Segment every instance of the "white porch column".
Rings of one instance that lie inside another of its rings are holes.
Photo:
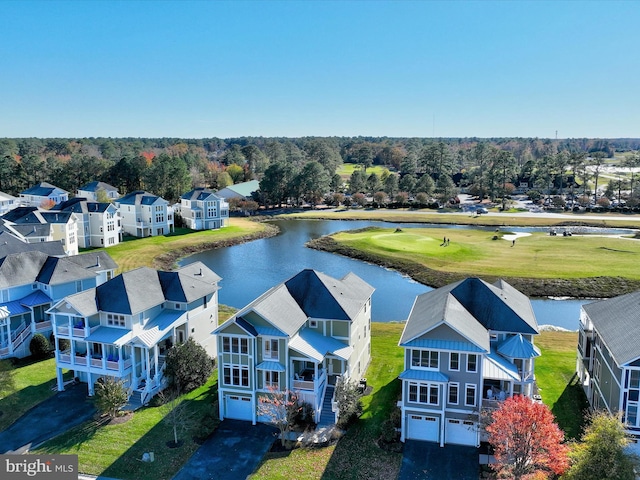
[[[158,364],[159,366],[158,359],[159,355],[158,348],[158,344],[154,345],[154,362],[156,371],[155,372],[154,379],[157,378],[160,372],[159,371]]]
[[[57,386],[57,390],[60,391],[64,391],[64,383],[63,379],[62,368],[56,368]]]
[[[95,393],[94,388],[94,374],[90,372],[88,372],[88,395],[90,396],[94,396]]]
[[[146,366],[145,364],[146,376],[146,389],[149,389],[151,380],[150,375],[150,360],[149,349],[145,347],[145,358]]]

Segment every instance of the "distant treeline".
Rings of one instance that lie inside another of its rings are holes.
[[[46,181],[73,193],[81,186],[91,181],[100,180],[117,187],[122,194],[143,188],[172,201],[194,186],[204,186],[216,189],[251,179],[265,180],[262,202],[272,204],[291,197],[316,201],[322,196],[343,186],[335,171],[344,161],[362,165],[365,183],[354,190],[360,191],[370,187],[370,193],[377,188],[415,193],[412,188],[434,188],[427,194],[437,193],[439,179],[464,176],[468,185],[480,178],[481,191],[496,185],[544,174],[548,180],[550,167],[544,173],[540,161],[548,165],[551,159],[591,156],[612,157],[614,153],[640,150],[640,139],[612,139],[456,138],[322,137],[286,138],[243,137],[226,139],[214,138],[192,139],[167,138],[0,138],[0,190],[13,195],[41,181]],[[372,165],[386,166],[393,177],[370,179],[366,171]],[[433,187],[419,182],[425,174],[434,182]],[[364,179],[356,178],[356,184]]]

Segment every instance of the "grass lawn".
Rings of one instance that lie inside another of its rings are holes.
[[[560,218],[555,218],[524,216],[517,213],[503,213],[499,215],[486,215],[474,216],[470,214],[460,214],[458,210],[450,211],[443,210],[439,211],[427,209],[417,210],[400,209],[396,210],[356,209],[348,209],[337,211],[311,211],[280,215],[285,218],[344,220],[374,220],[403,223],[426,223],[472,225],[497,226],[509,225],[516,226],[552,226],[565,225],[569,222],[578,222],[586,225],[604,227],[633,228],[640,228],[640,215],[631,215],[622,220],[613,218],[604,220],[598,219],[591,219],[583,213],[566,213]],[[599,217],[605,216],[620,217],[622,214],[598,214]]]
[[[181,402],[187,402],[189,410],[195,420],[194,424],[178,436],[184,442],[179,448],[169,448],[167,444],[173,440],[173,432],[171,427],[164,419],[166,412],[163,407],[154,406],[144,407],[134,413],[128,421],[121,423],[102,425],[95,421],[88,422],[53,439],[32,452],[38,454],[77,454],[79,458],[79,472],[128,480],[159,480],[172,478],[199,446],[193,439],[194,434],[205,436],[213,430],[217,424],[213,417],[217,418],[217,370],[207,384],[183,396]],[[140,460],[145,452],[154,452],[155,459],[154,463],[145,463]]]
[[[578,335],[576,332],[542,332],[535,340],[542,353],[541,357],[536,359],[535,368],[536,379],[543,402],[553,411],[559,425],[564,431],[567,438],[579,439],[582,430],[584,418],[582,414],[588,406],[587,400],[575,373]]]
[[[15,366],[11,360],[0,360],[0,430],[4,430],[28,410],[56,393],[55,358],[39,361],[32,361],[28,359],[16,360]]]
[[[143,266],[158,267],[157,260],[176,251],[191,254],[203,245],[209,245],[217,243],[225,244],[247,236],[258,235],[265,231],[269,227],[263,223],[255,222],[244,218],[232,217],[229,226],[218,230],[194,231],[187,229],[177,229],[174,233],[164,236],[157,236],[144,238],[126,237],[124,242],[109,248],[105,249],[118,265],[118,273],[126,271]]]
[[[518,238],[513,249],[511,241],[493,240],[494,235],[502,236],[504,232],[491,232],[479,230],[460,230],[432,228],[412,228],[397,232],[393,229],[382,229],[376,228],[363,231],[343,232],[332,235],[333,239],[343,245],[381,257],[423,265],[435,270],[469,275],[540,278],[586,278],[604,275],[640,280],[640,270],[636,266],[640,256],[640,241],[630,239],[593,236],[550,236],[544,233],[534,233],[529,236]],[[441,246],[444,237],[451,239],[448,246]]]
[[[343,163],[336,171],[343,179],[348,180],[353,172],[357,169],[362,169],[361,165],[357,164],[349,163]],[[368,177],[370,175],[375,172],[378,177],[386,170],[389,168],[378,165],[367,168],[366,173]]]

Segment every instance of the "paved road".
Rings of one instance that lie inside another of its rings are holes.
[[[217,429],[193,455],[180,471],[174,476],[173,480],[242,480],[251,474],[258,466],[277,436],[277,429],[271,426],[260,424],[253,426],[250,422],[233,420],[224,420]]]
[[[480,472],[478,448],[453,445],[441,447],[437,443],[412,440],[406,440],[404,448],[402,462],[398,480],[478,480]]]
[[[60,392],[31,409],[5,430],[0,433],[0,453],[23,453],[45,441],[91,418],[96,412],[92,402],[88,400],[86,383],[69,386],[65,391]]]

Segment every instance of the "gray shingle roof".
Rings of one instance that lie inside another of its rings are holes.
[[[78,189],[80,191],[96,192],[100,189],[107,191],[117,191],[117,188],[111,185],[104,182],[98,181],[93,181]]]
[[[537,334],[537,322],[528,298],[505,282],[500,281],[493,285],[476,278],[468,278],[417,296],[400,339],[401,346],[424,334],[441,324],[445,323],[483,349],[489,352],[489,341],[488,330],[515,333]]]
[[[220,198],[210,189],[199,187],[201,188],[196,188],[184,194],[179,198],[193,201],[216,200],[220,200]]]
[[[29,251],[6,256],[0,260],[0,288],[5,288],[37,282],[53,285],[95,277],[94,273],[64,258],[52,257],[42,252],[34,251]]]
[[[4,226],[0,226],[0,259],[9,255],[31,251],[39,251],[48,255],[61,257],[66,255],[63,245],[60,241],[52,241],[32,243],[27,243],[18,237],[7,227],[3,225]]]
[[[113,270],[117,269],[117,265],[107,252],[99,250],[67,257],[65,259],[91,271],[98,272],[108,270]]]
[[[134,191],[122,197],[115,202],[123,205],[150,205],[155,203],[159,201],[165,203],[167,202],[160,197],[151,193],[143,191]]]
[[[583,305],[583,309],[590,319],[598,333],[619,366],[632,362],[640,357],[640,290],[631,293]]]

